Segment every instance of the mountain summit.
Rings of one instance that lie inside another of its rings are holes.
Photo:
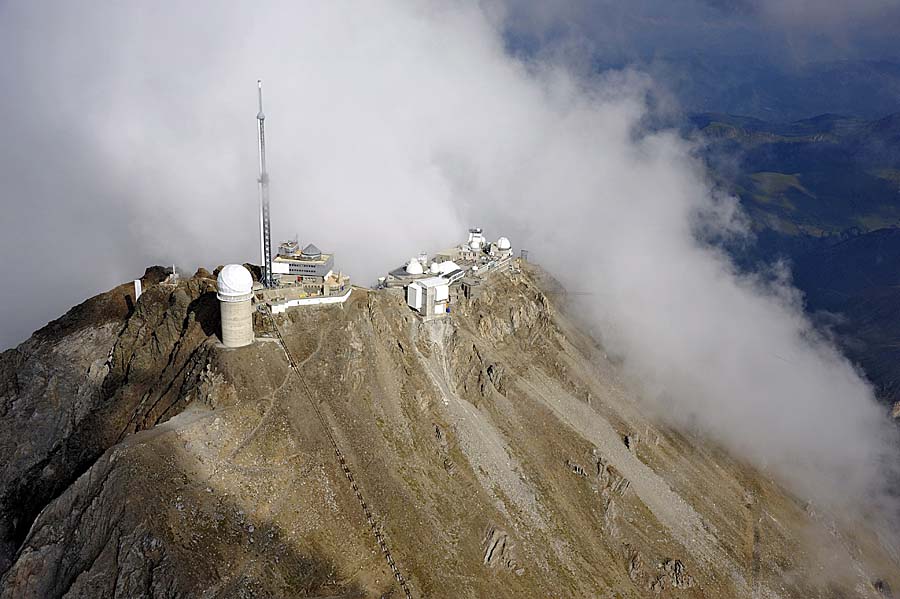
[[[219,343],[215,281],[207,271],[171,284],[149,269],[138,302],[125,285],[85,302],[0,358],[0,546],[0,598],[102,597],[886,597],[900,585],[899,568],[867,529],[798,500],[761,472],[730,456],[698,433],[678,433],[646,413],[617,366],[567,312],[561,288],[533,265],[494,277],[489,292],[458,301],[448,318],[422,322],[391,290],[354,289],[348,302],[278,314],[255,313],[256,343],[232,350]]]

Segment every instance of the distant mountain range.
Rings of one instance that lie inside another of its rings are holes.
[[[745,116],[707,113],[692,116],[689,121],[703,142],[702,153],[718,186],[738,196],[756,231],[755,245],[731,249],[740,266],[747,266],[781,257],[791,261],[795,284],[805,293],[807,311],[820,322],[827,322],[849,357],[863,368],[882,400],[900,401],[900,112],[872,121],[830,114],[788,123],[773,123]]]
[[[832,326],[849,357],[863,367],[881,397],[890,401],[900,401],[900,228],[888,228],[865,233],[835,244],[821,246],[798,254],[794,260],[795,283],[805,292],[808,309],[815,311],[826,311],[842,315]]]
[[[789,60],[779,61],[762,56],[734,56],[701,54],[646,59],[639,65],[677,97],[680,105],[692,112],[721,111],[726,113],[747,115],[770,121],[790,121],[821,113],[838,113],[871,119],[900,110],[900,62],[893,60],[855,60],[795,62]]]

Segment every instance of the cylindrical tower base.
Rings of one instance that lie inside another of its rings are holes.
[[[246,301],[220,301],[221,327],[221,335],[222,343],[227,347],[242,347],[253,343],[254,337],[252,318],[252,303],[249,297]]]

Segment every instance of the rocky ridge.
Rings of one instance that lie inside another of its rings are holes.
[[[703,438],[682,435],[650,419],[616,367],[544,291],[552,285],[539,270],[529,268],[520,274],[502,275],[477,300],[458,299],[450,319],[422,323],[393,292],[356,289],[347,304],[292,311],[275,319],[297,367],[293,372],[276,337],[266,337],[247,347],[229,351],[217,344],[214,281],[204,273],[172,287],[148,280],[146,293],[132,310],[124,303],[125,287],[94,299],[103,318],[73,318],[82,324],[40,335],[2,357],[0,432],[11,459],[0,477],[0,530],[5,548],[0,597],[396,597],[402,594],[318,417],[319,413],[339,445],[378,530],[416,597],[883,597],[899,585],[898,566],[864,527],[808,514],[807,505]]]

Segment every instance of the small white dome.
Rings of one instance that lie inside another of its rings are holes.
[[[424,273],[423,265],[416,259],[412,259],[408,264],[405,269],[408,274],[415,275],[420,275]]]
[[[508,238],[504,237],[500,237],[497,242],[497,247],[501,250],[508,250],[511,248],[511,244]]]
[[[238,296],[247,295],[252,293],[253,281],[251,273],[243,266],[238,264],[230,264],[223,267],[218,276],[217,283],[217,288],[219,295],[226,296]]]
[[[432,274],[436,274],[440,272],[440,265],[436,262],[432,262],[430,266],[430,271]]]
[[[469,244],[470,248],[473,250],[477,250],[481,249],[483,242],[480,238],[474,238]]]

